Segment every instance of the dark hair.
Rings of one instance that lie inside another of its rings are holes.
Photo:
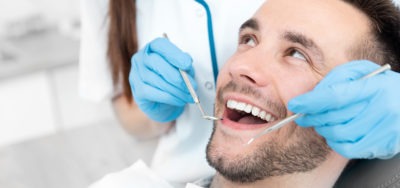
[[[384,64],[388,63],[392,66],[392,70],[399,72],[400,70],[400,9],[390,0],[342,0],[348,3],[362,12],[369,18],[371,25],[371,32],[372,36],[367,38],[359,44],[353,55],[360,59],[366,59],[374,61],[379,64]]]
[[[131,66],[130,60],[132,55],[137,52],[138,48],[137,40],[136,19],[136,0],[109,0],[109,14],[110,22],[108,38],[108,50],[107,52],[109,60],[112,77],[113,82],[114,90],[122,85],[122,94],[130,101],[132,101],[132,95],[128,79]]]

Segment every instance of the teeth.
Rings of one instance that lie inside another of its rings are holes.
[[[248,113],[252,112],[252,110],[253,106],[249,104],[248,103],[244,110],[247,114]]]
[[[243,111],[245,109],[246,105],[245,103],[240,102],[239,101],[234,109],[241,111]]]
[[[258,116],[260,112],[260,109],[257,107],[253,107],[252,110],[252,115],[254,116]]]
[[[266,115],[266,112],[265,111],[261,111],[259,115],[260,118],[264,120],[267,120],[265,119]]]
[[[228,100],[227,103],[227,107],[230,109],[234,109],[239,111],[243,111],[250,114],[250,113],[254,116],[269,122],[275,121],[275,118],[270,114],[265,111],[264,111],[257,107],[253,107],[252,105],[241,102],[238,102],[234,100]]]
[[[272,117],[270,114],[266,114],[265,119],[266,121],[270,121]]]
[[[235,109],[235,108],[237,104],[237,102],[233,100],[229,100],[227,103],[227,107],[231,109]]]

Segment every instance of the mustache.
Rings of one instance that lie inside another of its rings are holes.
[[[260,106],[260,107],[264,107],[267,109],[269,109],[280,118],[285,118],[287,113],[286,106],[283,104],[279,102],[271,101],[273,100],[267,98],[258,90],[248,85],[238,84],[233,81],[230,81],[230,82],[221,88],[217,91],[217,104],[222,105],[223,105],[224,100],[222,95],[226,92],[231,92],[240,93],[244,95],[249,96],[253,98],[258,99],[257,101]]]

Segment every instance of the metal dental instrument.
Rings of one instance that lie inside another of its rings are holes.
[[[219,118],[212,116],[210,116],[205,114],[203,109],[201,105],[197,95],[192,86],[186,72],[180,69],[179,70],[179,71],[190,93],[194,101],[198,107],[201,113],[203,118],[208,120],[217,121],[215,120],[220,120],[223,118]]]
[[[265,129],[259,133],[257,134],[247,142],[247,145],[251,144],[254,140],[266,134],[281,128],[282,127],[292,121],[304,115],[305,114],[294,114],[284,119],[272,126]],[[366,75],[359,79],[365,79],[376,75],[387,70],[391,69],[391,66],[388,64],[386,64],[384,65],[370,73]]]
[[[200,111],[202,115],[202,118],[213,121],[222,120],[222,118],[220,118],[212,116],[206,115],[200,103],[200,101],[188,77],[186,72],[180,69],[179,70],[179,71],[184,81],[184,82],[188,89],[195,103]],[[163,37],[164,37],[168,39],[168,37],[166,33],[163,33]]]

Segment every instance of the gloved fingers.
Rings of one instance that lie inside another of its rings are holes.
[[[165,61],[162,57],[157,54],[150,54],[146,59],[146,67],[151,70],[151,71],[156,73],[165,80],[165,81],[181,90],[181,92],[185,92],[189,94],[190,94],[188,89],[184,82],[184,81],[179,71],[176,67],[172,66],[166,62]],[[191,76],[192,75],[188,74],[189,79],[191,83],[195,90],[197,88],[197,84]],[[194,69],[189,69],[192,70]]]
[[[158,38],[149,43],[149,51],[146,53],[156,53],[163,57],[167,62],[176,67],[183,70],[188,71],[191,67],[192,63],[192,59],[190,55],[186,53],[181,50],[175,45],[165,38]]]
[[[188,74],[192,84],[193,84],[192,79],[194,82],[195,73],[195,71],[192,65],[191,68],[188,68],[190,69],[185,71],[188,73]]]
[[[193,100],[189,94],[181,91],[175,87],[169,84],[158,75],[152,72],[145,69],[138,71],[131,71],[129,77],[132,89],[132,93],[136,99],[145,100],[167,104],[178,106],[183,106],[188,102],[192,102]],[[138,64],[133,63],[132,66],[133,70],[139,70]]]
[[[307,114],[296,119],[296,124],[303,127],[318,127],[333,126],[339,124],[343,124],[350,121],[359,114],[366,108],[367,104],[366,102],[359,102],[361,103],[356,103],[346,107],[316,114]]]
[[[155,103],[160,103],[168,105],[179,106],[184,106],[187,102],[182,98],[184,97],[178,97],[174,95],[173,95],[169,92],[165,92],[165,91],[147,84],[148,83],[144,83],[144,85],[141,89],[140,93],[138,92],[137,96],[134,97],[143,100]],[[187,99],[189,99],[188,96]]]
[[[315,130],[326,139],[330,146],[339,153],[348,158],[373,158],[371,157],[386,158],[391,157],[400,151],[400,129],[398,125],[400,121],[400,116],[398,108],[394,109],[393,107],[379,106],[381,103],[377,97],[370,100],[368,106],[353,119],[342,126],[322,127],[317,127]]]
[[[351,159],[359,158],[360,159],[366,159],[377,158],[386,159],[392,157],[397,154],[400,149],[400,143],[399,136],[396,132],[388,132],[384,135],[376,136],[371,134],[366,136],[357,142],[340,142],[329,140],[327,140],[327,144],[336,152],[345,157]]]
[[[144,51],[148,51],[149,45],[147,45],[144,49],[132,56],[131,62],[132,65],[130,73],[130,82],[136,81],[136,83],[131,85],[132,91],[135,97],[139,94],[144,94],[142,91],[135,93],[135,89],[134,85],[138,86],[144,83],[152,87],[158,88],[162,91],[170,91],[172,96],[173,95],[177,97],[185,100],[183,101],[189,102],[193,101],[191,97],[187,98],[189,93],[187,88],[184,84],[183,81],[180,83],[181,87],[178,85],[178,89],[172,88],[175,85],[166,85],[169,83],[163,80],[159,73],[152,72],[147,66],[147,64],[157,64],[154,62],[161,62],[158,64],[163,65],[168,68],[168,67],[173,68],[167,64],[164,60],[160,61],[162,62],[158,61],[162,58],[155,54],[149,56]],[[197,87],[196,83],[193,78],[192,79],[189,75],[189,79],[194,87],[195,88]],[[175,76],[181,77],[179,73],[175,73]],[[181,89],[180,93],[176,90]],[[152,56],[154,58],[148,58]],[[163,75],[169,75],[167,73]],[[150,66],[153,67],[158,67],[156,66]],[[178,70],[173,70],[176,71]]]
[[[146,98],[153,101],[177,106],[183,106],[187,103],[192,103],[194,102],[192,98],[188,92],[183,92],[179,89],[174,86],[169,84],[158,75],[153,73],[154,72],[151,72],[146,75],[147,80],[143,80],[144,87],[142,92],[144,96],[144,98]]]
[[[347,141],[339,140],[335,138],[326,139],[328,144],[337,152],[346,157],[351,158],[388,158],[394,155],[400,151],[400,137],[398,124],[399,120],[392,117],[392,115],[382,116],[380,113],[376,116],[379,117],[371,120],[367,118],[359,118],[362,119],[367,119],[363,122],[366,127],[372,127],[366,132],[362,130],[359,132],[364,132],[359,140]],[[353,129],[353,133],[358,135],[359,129]]]
[[[173,85],[165,79],[174,80],[168,72],[162,72],[159,66],[165,65],[172,68],[173,66],[170,62],[166,62],[165,59],[161,57],[157,60],[148,57],[158,56],[157,52],[153,52],[150,48],[151,44],[148,44],[142,49],[132,56],[131,63],[131,69],[129,75],[129,80],[133,96],[135,101],[143,112],[153,120],[161,122],[167,122],[175,119],[183,112],[185,103],[193,102],[193,100],[185,87],[179,87],[179,85]],[[191,66],[191,59],[189,55],[188,61],[183,59],[183,65],[187,64]],[[150,58],[150,63],[160,62],[157,66],[148,65]],[[184,53],[175,55],[183,56],[188,55]],[[171,58],[177,60],[179,63],[179,58]],[[175,74],[175,76],[180,76],[179,74]]]
[[[357,114],[347,121],[334,125],[329,126],[315,127],[316,132],[318,133],[326,139],[331,140],[338,142],[357,142],[364,137],[369,134],[370,134],[373,129],[375,129],[375,126],[379,125],[383,118],[384,118],[384,114],[377,112],[374,108],[368,107],[363,107],[361,111]],[[342,115],[339,112],[338,115]]]
[[[327,139],[327,143],[331,149],[335,151],[335,152],[348,159],[367,158],[372,157],[373,155],[372,153],[368,153],[364,151],[356,150],[354,146],[356,144],[352,143],[336,142],[328,140]]]
[[[374,63],[367,61],[353,61],[339,66],[332,70],[312,91],[294,98],[289,101],[288,106],[289,110],[296,113],[311,114],[324,112],[333,109],[342,107],[348,104],[350,100],[351,103],[359,101],[365,98],[366,96],[371,95],[371,92],[364,93],[364,90],[376,90],[376,87],[368,88],[364,88],[363,80],[357,80],[377,69],[379,66]],[[361,98],[360,94],[363,94]]]
[[[358,60],[354,61],[351,61],[347,63],[338,66],[334,68],[319,82],[315,88],[324,87],[334,84],[350,81],[357,80],[361,78],[379,68],[379,65],[370,61],[366,60]]]
[[[292,111],[296,113],[313,114],[325,112],[334,109],[342,108],[351,104],[363,101],[369,101],[373,96],[378,94],[386,87],[382,85],[382,81],[386,79],[384,78],[388,73],[385,72],[370,78],[366,79],[352,81],[330,85],[327,87],[316,89],[310,92],[292,99],[289,103],[288,108]]]

